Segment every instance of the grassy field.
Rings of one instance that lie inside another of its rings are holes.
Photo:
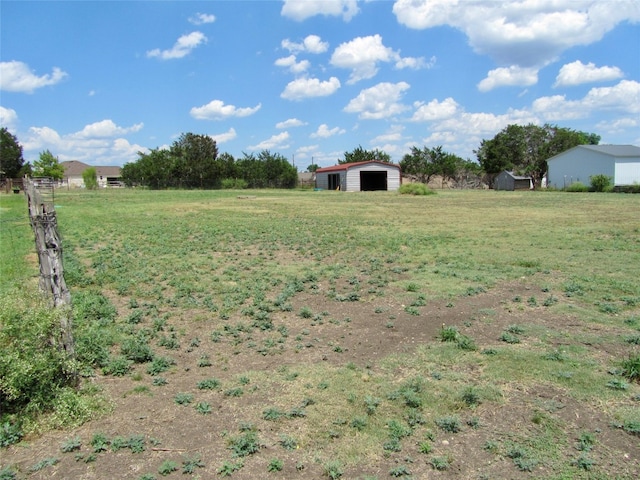
[[[640,330],[640,198],[636,195],[539,192],[444,191],[422,198],[383,192],[351,193],[298,191],[126,191],[56,192],[56,208],[64,245],[66,279],[72,291],[77,347],[83,376],[82,415],[64,402],[52,413],[28,418],[22,443],[0,450],[0,470],[33,479],[56,474],[65,478],[142,478],[170,477],[299,478],[636,478],[640,472],[640,388],[638,381]],[[0,287],[5,307],[25,285],[34,286],[37,273],[24,197],[1,195],[2,242]]]

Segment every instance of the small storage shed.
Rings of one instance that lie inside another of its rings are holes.
[[[589,186],[591,176],[600,175],[605,175],[612,178],[615,187],[626,186],[640,183],[640,147],[629,145],[580,145],[565,151],[547,160],[548,167],[547,184],[551,187],[562,189],[567,187],[576,182]]]
[[[401,184],[401,170],[399,165],[376,161],[368,161],[364,162],[348,163],[322,168],[316,169],[316,188],[321,189],[349,191],[394,191],[398,190]]]
[[[494,180],[494,190],[505,190],[509,191],[520,190],[528,190],[532,189],[532,179],[529,177],[516,175],[512,172],[505,170],[496,176]]]

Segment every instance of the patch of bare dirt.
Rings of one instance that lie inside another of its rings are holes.
[[[374,369],[378,361],[394,353],[412,353],[417,346],[436,342],[443,325],[454,325],[474,339],[480,350],[506,345],[498,339],[507,326],[515,324],[548,328],[560,348],[564,338],[605,336],[610,339],[621,333],[612,327],[582,322],[570,316],[553,314],[545,307],[531,307],[513,300],[542,294],[532,279],[521,279],[479,294],[450,301],[433,302],[420,308],[421,315],[410,315],[394,295],[363,297],[358,301],[331,301],[321,287],[316,293],[304,292],[292,298],[291,312],[272,312],[274,330],[239,332],[239,343],[227,335],[216,343],[211,341],[212,332],[221,329],[220,319],[207,319],[208,312],[194,312],[190,318],[171,318],[171,323],[180,334],[180,349],[172,350],[157,349],[161,355],[173,357],[177,364],[165,375],[169,384],[155,388],[143,365],[135,367],[142,378],[99,376],[86,380],[100,385],[114,403],[114,412],[70,431],[53,431],[0,451],[0,465],[17,468],[20,478],[111,479],[140,479],[146,473],[161,479],[159,468],[167,461],[175,462],[177,470],[165,478],[183,478],[183,461],[199,457],[205,466],[195,469],[192,478],[218,478],[223,462],[236,463],[228,447],[229,437],[238,433],[239,424],[251,418],[260,435],[261,449],[257,454],[243,458],[243,467],[233,473],[232,478],[247,479],[327,478],[321,463],[303,448],[288,451],[278,445],[281,431],[275,423],[262,420],[262,412],[279,391],[258,390],[234,398],[219,391],[195,390],[196,383],[213,375],[226,385],[237,384],[238,376],[251,372],[275,372],[285,366],[313,365],[324,362],[334,365],[353,364]],[[640,439],[614,427],[605,407],[576,400],[554,385],[533,385],[503,392],[503,401],[482,403],[472,414],[480,419],[480,428],[467,428],[456,434],[439,433],[430,456],[418,452],[419,439],[407,440],[399,454],[374,456],[367,464],[345,465],[343,478],[388,477],[390,470],[405,466],[414,478],[528,478],[553,475],[543,458],[528,471],[519,470],[505,453],[491,448],[492,442],[502,444],[542,437],[549,419],[564,430],[567,439],[578,439],[583,431],[593,432],[598,441],[591,456],[598,471],[622,478],[636,478],[640,472]],[[98,432],[110,438],[144,435],[146,451],[134,454],[129,448],[100,452],[92,460],[90,440]],[[604,341],[585,346],[595,351],[605,365],[629,352],[625,343]],[[193,405],[180,406],[173,401],[180,392],[190,392],[212,407],[209,416],[197,412]],[[557,447],[557,455],[568,462],[581,454],[571,440]],[[78,452],[61,453],[61,445],[73,437],[79,437],[83,445]],[[454,459],[448,470],[437,471],[428,462],[435,456]],[[40,461],[56,458],[59,462],[35,472],[29,470]],[[292,432],[304,428],[304,418],[290,420],[286,428]],[[281,471],[268,472],[269,463],[276,457],[284,463]],[[250,321],[240,316],[228,319],[225,324],[233,326]],[[287,335],[281,344],[276,341],[278,327],[286,327]],[[310,318],[301,318],[298,313],[305,306],[315,314]],[[205,369],[197,366],[205,354],[213,364]],[[117,305],[121,313],[128,308],[121,302]]]

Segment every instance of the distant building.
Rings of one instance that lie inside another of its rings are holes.
[[[368,161],[364,162],[348,163],[317,169],[315,184],[318,189],[349,191],[395,191],[399,189],[401,182],[401,170],[398,165],[376,161]]]
[[[548,186],[560,189],[566,188],[577,181],[590,187],[590,177],[597,175],[605,175],[611,178],[615,187],[640,184],[640,147],[629,145],[580,145],[565,151],[547,160],[548,165],[547,182]]]
[[[315,172],[299,172],[298,175],[298,186],[300,186],[313,187],[315,183]]]
[[[519,176],[509,171],[503,171],[494,178],[494,190],[505,190],[509,191],[520,190],[529,190],[533,188],[533,182],[531,178],[526,176]]]
[[[83,172],[91,166],[79,161],[66,161],[60,162],[64,169],[64,174],[63,181],[69,187],[84,188]],[[118,187],[123,186],[121,179],[121,168],[116,166],[95,166],[96,170],[98,185],[100,188],[111,187]]]

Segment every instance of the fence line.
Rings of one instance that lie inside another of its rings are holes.
[[[24,180],[24,187],[28,202],[30,223],[34,232],[36,249],[38,256],[40,268],[40,289],[46,294],[52,296],[54,308],[60,309],[60,337],[57,341],[71,359],[75,356],[75,350],[72,329],[71,296],[64,279],[63,270],[62,244],[57,225],[57,219],[54,204],[54,182],[50,179],[37,178]]]

